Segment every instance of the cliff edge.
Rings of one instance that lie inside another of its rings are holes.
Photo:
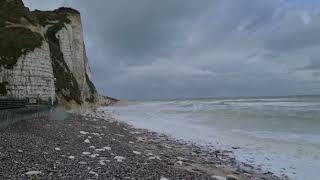
[[[93,106],[98,102],[98,97],[96,89],[91,79],[91,74],[84,43],[83,32],[80,13],[74,9],[66,8],[62,8],[52,11],[31,11],[23,4],[22,0],[2,0],[0,3],[0,96],[23,98],[36,98],[46,102],[54,101],[63,104],[66,108],[71,109],[78,107]]]

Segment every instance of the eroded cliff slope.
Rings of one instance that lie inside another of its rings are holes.
[[[80,13],[78,11],[68,8],[62,8],[52,11],[31,11],[23,5],[22,0],[0,0],[0,96],[40,98],[44,101],[51,101],[52,98],[67,106],[76,106],[94,104],[97,100],[97,94],[96,89],[91,80],[91,75],[83,38],[83,32]]]

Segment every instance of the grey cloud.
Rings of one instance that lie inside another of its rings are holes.
[[[318,71],[319,72],[315,72],[314,71],[313,76],[317,78],[320,77],[320,72]]]
[[[320,30],[320,23],[316,23],[320,21],[320,14],[314,15],[311,17],[314,22],[312,22],[309,24],[305,24],[299,12],[289,12],[284,16],[269,29],[269,33],[265,35],[266,42],[265,44],[267,48],[276,51],[292,51],[303,48],[307,48],[316,45],[320,44],[320,38],[316,38],[319,34]]]
[[[247,0],[183,0],[163,0],[159,1],[141,0],[93,0],[89,1],[85,0],[70,1],[66,0],[55,1],[31,0],[24,0],[34,8],[51,9],[63,5],[71,6],[80,10],[83,17],[87,49],[95,81],[100,91],[108,95],[120,98],[143,99],[192,97],[271,95],[308,94],[318,93],[320,87],[319,80],[320,23],[320,6],[310,6],[314,0],[304,1],[269,0],[265,1]]]
[[[310,57],[310,61],[308,65],[304,66],[302,69],[307,70],[319,70],[320,72],[320,55],[316,57]]]
[[[137,63],[144,60],[150,60],[155,57],[164,56],[171,53],[183,43],[185,38],[184,30],[185,24],[189,23],[209,7],[212,1],[206,0],[197,1],[187,0],[182,2],[169,0],[161,1],[138,0],[133,2],[131,1],[121,0],[119,1],[106,1],[102,3],[99,1],[79,1],[79,6],[85,7],[88,15],[88,26],[95,26],[89,29],[89,36],[106,49],[109,55],[117,57],[124,58],[126,63],[132,61],[132,63]]]

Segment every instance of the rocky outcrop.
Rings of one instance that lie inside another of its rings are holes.
[[[120,102],[120,100],[110,97],[106,96],[99,95],[98,98],[98,105],[103,106],[108,106],[113,105]]]
[[[50,102],[52,99],[69,107],[93,105],[98,101],[96,88],[92,82],[89,64],[84,44],[83,32],[80,13],[78,11],[68,8],[62,8],[52,11],[31,11],[23,5],[22,0],[4,0],[0,2],[0,96],[37,98]]]

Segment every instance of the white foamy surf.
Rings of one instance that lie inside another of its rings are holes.
[[[286,175],[295,180],[317,179],[320,166],[320,97],[314,96],[307,96],[303,97],[265,98],[210,99],[188,100],[160,101],[138,102],[124,106],[112,107],[111,109],[119,119],[131,124],[139,128],[143,128],[166,134],[176,138],[194,142],[202,145],[211,144],[218,148],[228,150],[232,150],[238,160],[253,165],[262,169],[271,171],[278,175]],[[231,147],[237,147],[235,150]]]

